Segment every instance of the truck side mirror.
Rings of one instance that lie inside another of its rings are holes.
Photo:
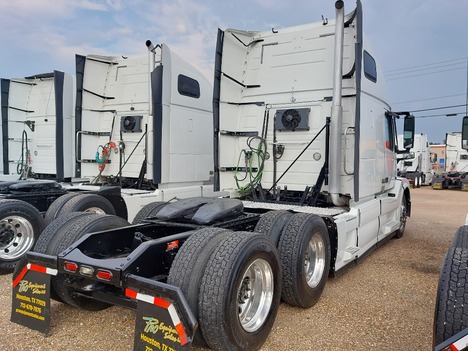
[[[462,148],[466,150],[468,150],[468,116],[464,116],[466,117],[463,117],[462,130]]]
[[[415,123],[414,116],[410,115],[406,115],[404,121],[403,144],[404,149],[408,150],[412,148],[414,144],[414,139]]]

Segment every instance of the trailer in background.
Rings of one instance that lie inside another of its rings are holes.
[[[432,169],[433,169],[435,174],[438,174],[444,172],[445,170],[446,148],[446,144],[433,144],[431,145],[430,146],[430,155],[432,165]]]

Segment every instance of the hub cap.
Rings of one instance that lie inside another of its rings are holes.
[[[244,273],[238,291],[237,306],[239,321],[243,329],[247,332],[255,332],[263,325],[269,313],[272,302],[274,290],[274,277],[272,269],[269,263],[263,259],[258,259],[251,263]]]
[[[87,208],[84,212],[90,213],[101,214],[106,214],[106,213],[102,208],[96,207],[89,207],[91,208]]]
[[[304,270],[305,278],[309,287],[313,288],[317,287],[321,280],[324,273],[325,265],[326,258],[325,247],[322,237],[318,234],[313,234],[309,242],[306,252],[304,262]]]
[[[5,260],[17,260],[27,252],[34,245],[34,229],[29,221],[21,217],[11,216],[3,218],[0,222],[0,259]]]

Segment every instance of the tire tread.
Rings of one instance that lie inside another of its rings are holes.
[[[468,327],[468,249],[457,247],[448,249],[448,251],[444,259],[439,279],[434,324],[434,346],[435,346],[448,339],[464,329]]]

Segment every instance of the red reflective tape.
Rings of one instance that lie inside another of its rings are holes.
[[[47,268],[45,267],[40,266],[35,264],[31,264],[30,266],[30,270],[36,271],[42,273],[47,274]]]
[[[167,309],[171,304],[172,303],[168,301],[157,297],[155,297],[154,300],[154,304],[160,307]]]
[[[28,266],[26,265],[20,273],[13,281],[13,288],[17,286],[22,279],[24,277],[28,270]]]
[[[180,339],[180,343],[182,346],[188,343],[188,338],[183,327],[182,323],[180,323],[176,325],[175,328],[177,331]]]
[[[128,288],[126,288],[125,293],[126,296],[131,298],[136,299],[137,297],[138,292],[137,294],[137,292]]]

